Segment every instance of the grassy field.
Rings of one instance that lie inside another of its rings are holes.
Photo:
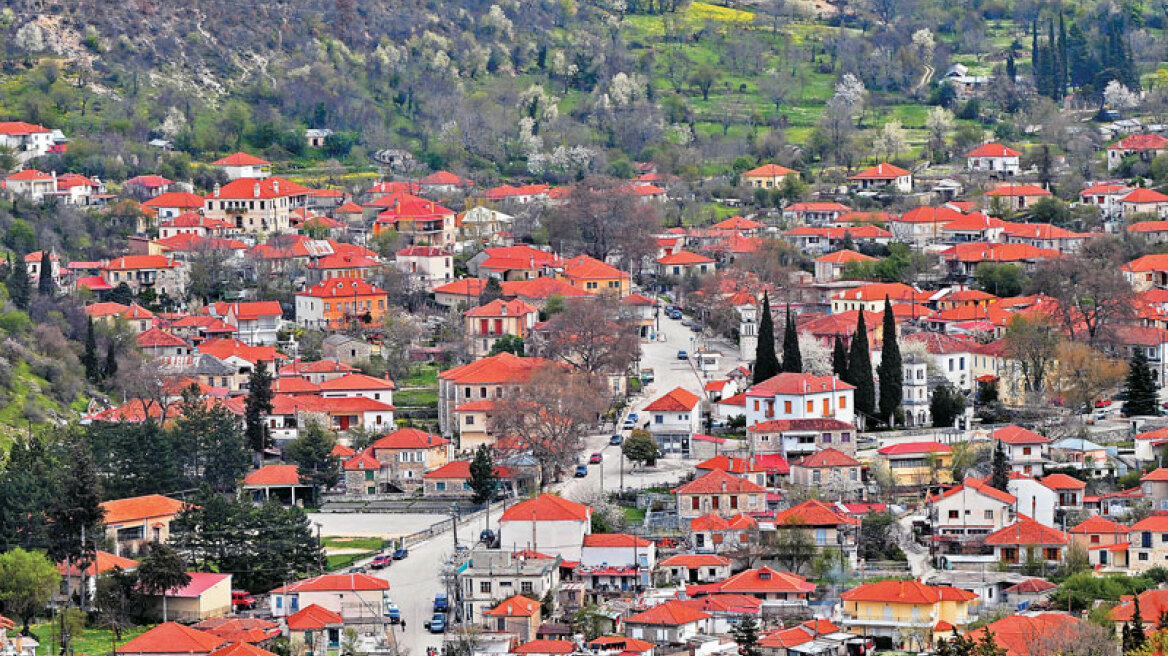
[[[87,656],[102,656],[112,652],[114,647],[112,630],[102,628],[90,627],[85,629],[80,635],[73,636],[72,643],[72,651],[76,654],[83,654]],[[32,625],[32,632],[39,636],[41,644],[38,653],[54,653],[58,651],[59,627],[50,623]],[[123,629],[121,639],[116,643],[119,647],[135,637],[150,629],[153,625]]]
[[[627,524],[632,525],[639,525],[643,523],[645,519],[646,513],[645,509],[623,506],[621,508],[624,513]]]
[[[360,550],[360,553],[346,553],[326,554],[326,564],[329,571],[347,568],[355,562],[371,556],[375,552],[388,548],[390,544],[378,538],[364,537],[325,537],[322,542],[326,550],[331,549]]]
[[[394,394],[394,402],[397,407],[422,407],[437,408],[437,382],[438,366],[431,364],[424,364],[411,369],[410,375],[395,382],[397,389]]]

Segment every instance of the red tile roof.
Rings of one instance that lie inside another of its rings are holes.
[[[509,301],[500,298],[483,305],[473,308],[464,312],[464,316],[471,317],[520,317],[530,314],[538,314],[539,309],[523,301],[517,299]]]
[[[690,520],[690,531],[739,531],[756,529],[759,523],[752,517],[740,513],[728,518],[712,513],[710,513]]]
[[[1039,479],[1042,484],[1053,490],[1083,490],[1086,486],[1085,482],[1062,473],[1054,473]]]
[[[160,495],[147,495],[108,501],[100,504],[105,511],[104,522],[108,524],[117,524],[177,515],[184,506],[184,502],[176,500]]]
[[[101,265],[100,269],[107,271],[140,270],[138,269],[164,269],[175,268],[177,265],[170,261],[166,256],[160,255],[127,255],[115,259]]]
[[[878,259],[852,250],[844,249],[827,254],[814,259],[815,262],[819,262],[839,264],[844,264],[857,261],[874,261]]]
[[[839,511],[835,507],[821,501],[810,499],[775,515],[774,523],[776,527],[785,526],[836,526],[845,525],[858,526],[861,520]]]
[[[632,547],[647,548],[654,543],[644,539],[630,534],[618,533],[611,534],[593,534],[585,535],[583,539],[583,547],[610,548]]]
[[[1049,439],[1032,431],[1016,425],[1009,425],[993,431],[991,435],[992,438],[1008,444],[1041,444],[1050,442]]]
[[[575,651],[576,647],[574,642],[568,640],[548,639],[536,639],[520,645],[512,649],[510,653],[517,654],[569,654]]]
[[[870,179],[871,180],[890,180],[905,176],[910,175],[910,171],[904,169],[888,163],[882,163],[868,169],[863,170],[856,174],[849,177],[849,179],[860,180]]]
[[[459,367],[453,368],[439,374],[439,379],[450,380],[458,384],[486,384],[519,383],[526,382],[533,372],[548,363],[546,359],[534,357],[520,357],[507,352],[503,352]]]
[[[223,645],[225,641],[221,638],[206,632],[181,625],[174,622],[168,622],[158,625],[117,648],[116,654],[208,654]]]
[[[1067,531],[1071,534],[1128,534],[1130,531],[1129,527],[1121,523],[1096,515],[1095,514]]]
[[[530,617],[540,613],[540,602],[520,595],[515,595],[499,603],[499,604],[492,609],[484,611],[482,615],[491,616],[509,616]]]
[[[141,348],[176,347],[185,347],[189,346],[185,340],[169,332],[156,328],[152,328],[139,334],[136,338],[137,345]]]
[[[517,504],[507,509],[500,518],[500,521],[573,521],[584,522],[589,521],[591,514],[591,509],[587,506],[550,494],[542,494],[538,497]]]
[[[1037,578],[1029,578],[1005,589],[1004,592],[1025,593],[1038,593],[1057,588],[1057,585],[1043,579]]]
[[[818,431],[857,430],[854,425],[832,418],[811,418],[809,419],[794,419],[772,420],[757,423],[747,428],[748,432],[760,433],[771,432],[804,431]]]
[[[907,442],[890,445],[880,448],[877,452],[882,455],[902,455],[926,453],[950,453],[953,449],[949,446],[933,441],[923,441],[919,442]]]
[[[680,601],[694,610],[711,613],[724,613],[737,615],[742,614],[759,614],[763,600],[743,594],[704,594],[696,598]],[[707,586],[687,586],[687,593],[692,590],[703,589]]]
[[[288,464],[271,464],[262,467],[248,474],[244,480],[244,486],[301,486],[300,476],[296,465]]]
[[[1007,184],[986,192],[985,196],[994,197],[1042,196],[1051,196],[1050,191],[1036,185],[1022,184],[1018,185],[1012,184]]]
[[[1021,157],[1021,152],[1010,148],[998,143],[989,142],[966,153],[966,157],[1000,158],[1007,157]]]
[[[1168,195],[1156,191],[1148,188],[1137,188],[1129,194],[1120,199],[1122,203],[1142,204],[1147,203],[1164,203],[1168,202]]]
[[[327,380],[321,383],[319,387],[321,391],[355,391],[378,390],[395,390],[395,385],[392,381],[382,378],[378,378],[359,373],[350,373],[345,375]]]
[[[425,474],[422,478],[429,479],[468,480],[471,478],[470,467],[471,462],[464,460],[454,460],[432,471]],[[493,471],[498,478],[509,478],[514,475],[511,469],[505,467],[495,466]]]
[[[687,251],[682,250],[676,253],[668,254],[656,260],[657,264],[668,265],[683,265],[706,264],[713,263],[714,259]]]
[[[630,616],[625,619],[625,624],[644,624],[674,626],[679,626],[700,621],[709,618],[709,614],[693,609],[675,600],[670,600],[639,613]]]
[[[744,479],[732,475],[720,470],[713,470],[708,473],[690,482],[676,488],[675,492],[679,494],[704,494],[727,493],[758,493],[765,492],[766,488]]]
[[[824,468],[853,467],[861,465],[859,461],[836,449],[832,448],[826,448],[804,457],[794,465],[805,468]]]
[[[229,166],[233,167],[252,166],[268,166],[272,163],[267,161],[243,152],[237,152],[210,163],[213,166]]]
[[[948,223],[962,219],[964,216],[961,212],[947,207],[918,207],[904,213],[899,219],[894,220],[901,223]]]
[[[207,201],[223,199],[271,199],[301,195],[305,195],[309,190],[305,187],[280,177],[272,177],[264,179],[240,178],[232,181],[221,187],[216,195],[206,196]]]
[[[770,397],[776,395],[802,395],[855,389],[853,386],[840,380],[834,376],[817,376],[813,374],[784,372],[763,381],[750,387],[746,392],[747,397]]]
[[[265,650],[247,642],[238,642],[226,645],[211,653],[211,656],[277,656],[272,652]]]
[[[138,561],[123,557],[101,550],[97,550],[94,562],[88,564],[84,571],[86,576],[93,576],[106,573],[118,568],[128,571],[134,569],[139,565]],[[60,574],[68,576],[80,576],[81,572],[75,560],[66,571],[65,562],[57,563],[56,568]]]
[[[679,567],[690,568],[731,566],[731,561],[727,558],[713,554],[677,554],[659,562],[658,565],[662,567]]]
[[[1011,615],[968,633],[966,637],[976,641],[987,633],[991,634],[996,644],[1006,650],[1006,656],[1046,656],[1046,654],[1031,654],[1031,648],[1041,647],[1043,641],[1059,635],[1068,635],[1072,628],[1080,623],[1080,619],[1061,613],[1045,613],[1037,615]]]
[[[1055,546],[1065,545],[1069,543],[1069,538],[1067,534],[1052,528],[1043,525],[1028,517],[1022,516],[1018,521],[991,534],[985,538],[984,544],[992,546],[1044,546],[1048,545]]]
[[[184,192],[168,192],[147,200],[142,203],[142,207],[156,210],[160,208],[195,209],[200,209],[204,207],[205,203],[205,198],[195,194]]]
[[[344,621],[342,616],[317,604],[311,604],[286,619],[289,629],[297,631],[320,630],[330,626],[341,625]]]
[[[1155,625],[1164,612],[1168,610],[1168,590],[1152,589],[1139,593],[1140,611],[1141,617],[1148,625]],[[1125,595],[1121,600],[1121,605],[1114,607],[1108,617],[1115,622],[1127,622],[1134,618],[1134,599],[1129,595]]]
[[[970,601],[977,598],[977,594],[960,589],[944,586],[930,586],[915,580],[888,580],[864,584],[842,593],[839,597],[845,601],[857,601],[885,603],[894,603],[915,605],[934,604],[942,600]]]
[[[297,292],[297,296],[309,296],[320,298],[348,297],[370,295],[386,295],[386,291],[358,278],[341,277],[324,280],[301,292]]]
[[[282,594],[302,592],[328,592],[339,591],[350,592],[355,591],[388,590],[389,585],[388,581],[367,574],[355,573],[353,574],[327,574],[295,582],[272,590],[269,594]]]
[[[0,122],[0,134],[13,135],[20,135],[49,133],[52,131],[40,125],[19,121],[10,121],[8,122]]]
[[[794,170],[772,163],[768,163],[742,173],[740,177],[781,177],[795,172]]]
[[[409,449],[426,449],[450,444],[450,440],[436,435],[431,434],[416,428],[409,427],[399,429],[378,439],[370,445],[369,449],[375,452],[380,449],[394,450]]]
[[[1156,513],[1135,523],[1131,528],[1132,532],[1142,531],[1159,532],[1168,532],[1168,514]]]
[[[809,593],[815,591],[816,585],[797,575],[788,572],[780,571],[765,566],[757,569],[749,569],[734,575],[722,582],[719,587],[719,592],[730,593],[754,594],[779,592],[796,593]]]
[[[648,412],[665,411],[692,411],[700,402],[700,397],[681,387],[677,387],[651,403],[643,409]]]
[[[1130,135],[1121,139],[1116,143],[1107,147],[1110,149],[1139,151],[1152,150],[1159,150],[1168,148],[1168,139],[1158,134],[1138,134]]]

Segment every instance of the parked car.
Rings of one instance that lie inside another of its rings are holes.
[[[581,464],[575,467],[574,476],[578,478],[586,477],[588,474],[588,469],[587,465]]]
[[[620,446],[623,442],[623,438],[620,434],[615,434],[611,436],[609,444],[615,446]]]
[[[635,413],[629,413],[628,417],[628,421],[630,421],[634,423],[634,424],[638,421],[639,417],[638,413],[633,412]]]
[[[433,608],[434,612],[439,613],[439,612],[444,613],[449,609],[449,602],[446,593],[438,593],[434,599]]]
[[[401,615],[399,607],[393,602],[389,600],[385,600],[385,617],[393,624],[399,623],[401,619]]]
[[[446,618],[444,614],[440,613],[435,613],[429,623],[429,631],[432,633],[444,633],[446,626]]]
[[[395,550],[392,556],[393,560],[400,560],[404,559],[408,557],[409,553],[408,549],[403,547]]]
[[[589,464],[598,464],[602,463],[603,459],[603,455],[598,452],[591,454],[589,460]]]
[[[381,569],[392,564],[392,559],[390,555],[383,554],[375,557],[372,561],[370,566],[374,569]]]
[[[699,323],[695,321],[690,326],[691,331],[696,333],[700,333],[702,331],[702,327]]]
[[[655,371],[651,368],[642,368],[640,374],[640,378],[643,384],[654,382],[655,378]]]
[[[488,545],[493,545],[495,541],[496,536],[494,531],[490,529],[485,529],[480,532],[480,541]]]
[[[232,590],[232,608],[237,611],[242,610],[250,610],[255,608],[257,604],[256,599],[248,592],[244,590]]]
[[[677,359],[680,360],[688,360],[688,354],[686,350],[679,350],[677,353]]]

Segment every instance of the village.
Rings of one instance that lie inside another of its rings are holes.
[[[1138,172],[1168,162],[1168,137],[1122,120],[1097,158],[1103,172],[1065,202],[1019,149],[987,138],[940,171],[881,161],[856,168],[839,184],[807,186],[799,171],[768,161],[738,172],[715,220],[666,227],[661,218],[691,190],[647,161],[628,180],[587,178],[560,186],[520,180],[488,187],[445,169],[414,176],[383,165],[376,178],[315,186],[259,156],[240,151],[200,164],[209,187],[149,174],[118,181],[24,165],[69,149],[67,134],[30,122],[0,122],[0,144],[21,155],[2,185],[7,204],[74,208],[131,222],[120,256],[85,262],[48,248],[14,252],[5,267],[6,302],[20,309],[51,302],[77,304],[85,336],[77,362],[95,389],[73,419],[15,440],[0,479],[7,535],[0,576],[0,656],[113,652],[133,656],[253,656],[322,654],[826,656],[897,652],[999,656],[1159,654],[1168,626],[1168,393],[1168,198]],[[307,147],[320,147],[329,130],[309,129]]]

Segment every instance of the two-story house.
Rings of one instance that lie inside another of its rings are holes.
[[[862,496],[863,483],[861,479],[861,463],[854,458],[834,448],[830,447],[804,457],[791,463],[790,468],[791,484],[815,489],[831,498],[839,500],[852,500]]]
[[[252,302],[223,302],[211,304],[207,309],[211,315],[236,328],[236,333],[240,341],[252,346],[268,346],[276,344],[282,317],[282,311],[279,301],[254,301]]]
[[[1015,520],[1017,498],[1010,493],[992,487],[982,480],[970,477],[960,485],[928,499],[936,536],[941,546],[950,545],[959,551],[966,544],[979,544],[990,534],[1010,524]]]
[[[917,486],[952,482],[951,472],[953,455],[951,446],[935,442],[905,442],[888,445],[877,450],[877,461],[887,464],[898,486]]]
[[[854,423],[854,387],[833,376],[817,376],[813,374],[787,372],[779,374],[751,387],[745,392],[746,402],[746,423],[748,427],[774,419],[835,419],[848,424]]]
[[[347,624],[359,624],[378,623],[383,621],[387,592],[390,586],[387,580],[364,574],[327,574],[294,582],[279,587],[268,593],[271,615],[277,618],[286,617],[302,609],[314,604],[340,615]]]
[[[428,291],[432,291],[437,287],[450,282],[454,279],[453,254],[448,250],[442,247],[423,245],[415,245],[396,251],[395,267],[404,274],[419,287]]]
[[[500,548],[505,550],[520,551],[527,549],[575,561],[580,561],[584,537],[591,533],[591,520],[592,508],[551,494],[543,494],[510,507],[499,518]]]
[[[995,557],[1001,562],[1009,566],[1014,566],[1032,562],[1041,562],[1056,566],[1062,562],[1070,542],[1069,536],[1063,532],[1044,525],[1022,514],[1017,521],[987,536],[984,541],[984,545],[993,547]]]
[[[482,626],[485,631],[512,634],[520,642],[527,642],[534,639],[538,632],[542,615],[540,602],[519,594],[506,599],[493,608],[481,612]],[[464,608],[474,607],[468,602],[464,602]],[[473,590],[468,590],[467,599],[474,594]]]
[[[774,522],[775,531],[793,530],[806,532],[816,546],[842,548],[846,552],[854,552],[858,539],[859,528],[861,520],[843,511],[834,505],[814,499],[810,499],[775,515]]]
[[[654,437],[663,453],[676,453],[689,456],[692,436],[699,431],[701,424],[701,400],[699,396],[681,387],[677,387],[643,408],[648,417],[650,434]]]
[[[1005,452],[1012,471],[1035,476],[1041,476],[1046,465],[1050,463],[1049,454],[1049,439],[1030,430],[1014,425],[1009,425],[992,431],[991,438],[1002,445]]]
[[[815,453],[823,449],[831,448],[853,456],[856,450],[855,439],[857,428],[852,424],[833,418],[815,418],[813,419],[773,419],[748,425],[747,432],[748,448],[752,454],[781,454],[786,460]]]
[[[726,516],[712,512],[689,520],[689,530],[694,550],[699,553],[733,552],[758,539],[759,526],[757,520],[748,515],[741,514]]]
[[[710,619],[711,615],[691,608],[679,600],[670,600],[624,618],[625,635],[631,638],[649,641],[659,645],[680,645],[686,643],[689,639],[698,635],[703,623]]]
[[[463,614],[467,622],[477,622],[488,617],[485,613],[491,609],[500,607],[500,602],[520,595],[529,599],[542,599],[560,584],[560,558],[532,551],[514,552],[506,549],[500,550],[475,549],[471,554],[466,569],[458,576],[463,589]],[[496,626],[488,626],[492,630],[499,630]]]
[[[182,297],[185,292],[185,275],[182,267],[163,255],[128,255],[102,262],[98,268],[100,274],[105,283],[114,289],[124,282],[129,287],[131,292],[136,295],[147,289],[151,289],[158,295],[165,293],[174,298]]]
[[[732,561],[728,558],[714,554],[699,554],[678,554],[662,560],[659,564],[659,570],[665,572],[670,581],[686,584],[712,583],[723,580],[730,576]]]
[[[203,212],[205,216],[230,223],[243,232],[257,236],[290,233],[292,212],[305,206],[309,189],[280,177],[262,178],[240,178],[221,186],[216,186],[211,195],[206,197]]]
[[[115,547],[115,555],[136,554],[150,542],[164,542],[169,539],[171,522],[181,513],[185,503],[158,494],[106,501],[101,504],[104,514],[104,525],[107,537],[112,541]]]
[[[265,179],[271,175],[271,162],[242,152],[236,152],[213,162],[209,165],[223,171],[229,180],[237,180],[242,178],[257,179]]]
[[[930,586],[915,580],[888,580],[863,584],[841,594],[844,630],[871,637],[893,640],[893,648],[920,648],[925,644],[932,644],[934,631],[950,632],[954,629],[965,632],[973,618],[970,612],[971,603],[978,597],[975,593],[949,586]],[[917,637],[923,634],[927,638],[922,641]]]
[[[997,143],[990,142],[971,150],[965,154],[967,162],[967,170],[973,173],[985,173],[995,177],[1014,177],[1020,172],[1020,162],[1021,152]]]
[[[473,357],[483,357],[489,353],[498,339],[505,336],[511,336],[525,339],[539,318],[539,309],[518,299],[509,301],[496,299],[488,303],[464,312],[465,330],[470,352]]]
[[[375,441],[367,448],[382,467],[382,479],[402,489],[412,489],[422,485],[424,473],[444,466],[452,457],[452,443],[443,437],[429,434],[416,428],[402,428]]]
[[[913,177],[912,172],[888,163],[881,163],[873,167],[863,170],[848,178],[856,189],[863,191],[890,189],[900,193],[911,193],[913,185]]]
[[[720,514],[726,516],[764,511],[766,488],[720,470],[714,470],[674,490],[677,500],[679,518],[683,520],[692,519],[708,513]]]

